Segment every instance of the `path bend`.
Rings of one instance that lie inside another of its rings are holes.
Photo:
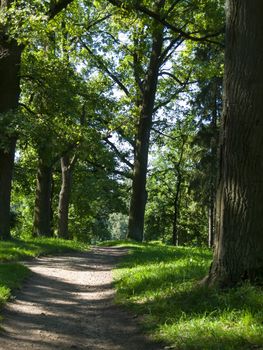
[[[54,257],[41,257],[25,264],[33,271],[30,277],[14,301],[7,304],[4,313],[4,320],[1,325],[0,340],[0,350],[66,350],[70,349],[85,350],[161,350],[161,346],[150,342],[145,336],[141,334],[133,316],[113,303],[114,291],[112,284],[112,269],[127,252],[127,249],[112,247],[97,247],[86,253],[72,254]]]

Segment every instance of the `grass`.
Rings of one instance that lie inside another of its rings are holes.
[[[5,302],[9,299],[10,299],[12,291],[20,287],[25,278],[29,275],[29,269],[26,267],[20,264],[16,263],[8,263],[10,264],[5,263],[0,265],[0,307],[4,305]]]
[[[262,288],[245,284],[235,289],[223,291],[201,287],[197,282],[207,273],[211,260],[210,250],[197,248],[164,246],[160,244],[138,244],[128,243],[131,252],[115,272],[115,276],[117,292],[117,302],[127,306],[137,314],[142,316],[143,326],[155,340],[164,342],[169,345],[171,349],[199,349],[206,350],[220,349],[225,350],[236,349],[263,349],[263,297]],[[122,242],[122,246],[126,245]]]
[[[84,251],[88,249],[87,244],[75,241],[58,239],[56,238],[46,238],[26,238],[22,240],[0,241],[0,261],[15,261],[23,259],[28,259],[42,255],[51,255],[64,253],[76,251]]]
[[[0,241],[0,308],[11,298],[13,290],[20,288],[23,281],[30,273],[29,269],[17,261],[22,260],[31,259],[40,255],[55,255],[69,252],[80,251],[84,251],[88,250],[87,244],[78,242],[52,238],[27,238],[29,239],[5,241]]]

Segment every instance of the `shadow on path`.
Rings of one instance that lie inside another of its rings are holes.
[[[87,253],[66,255],[57,257],[45,257],[26,263],[33,273],[14,302],[8,304],[4,312],[3,328],[0,334],[0,350],[52,350],[57,349],[124,350],[157,350],[163,348],[159,345],[150,343],[139,331],[134,318],[128,313],[117,306],[113,304],[114,291],[112,285],[112,275],[111,270],[128,251],[122,248],[95,248]]]

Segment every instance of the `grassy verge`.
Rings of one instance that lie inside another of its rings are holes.
[[[79,242],[54,238],[27,238],[29,239],[7,241],[7,242],[0,241],[0,261],[14,261],[36,257],[40,255],[51,255],[64,253],[76,251],[84,251],[88,249],[87,244]]]
[[[8,264],[6,263],[0,265],[0,308],[11,296],[11,292],[15,289],[19,288],[24,279],[29,275],[29,269],[22,265],[17,263],[12,263]]]
[[[22,282],[30,273],[29,269],[21,264],[17,263],[17,260],[28,259],[42,255],[52,255],[76,251],[84,251],[88,250],[87,244],[77,242],[51,238],[38,238],[34,239],[15,240],[4,242],[0,241],[0,308],[11,296],[11,294],[14,289],[20,288]]]
[[[129,307],[136,313],[143,316],[143,325],[155,340],[166,342],[173,349],[205,349],[209,350],[218,349],[263,349],[263,297],[262,288],[252,286],[248,284],[243,285],[238,288],[226,291],[218,291],[201,287],[196,283],[207,273],[211,258],[211,254],[208,250],[196,248],[177,247],[177,248],[154,244],[142,245],[129,243],[131,252],[115,272],[117,295],[118,302]]]

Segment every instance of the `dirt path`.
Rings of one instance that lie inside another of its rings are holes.
[[[111,269],[126,252],[123,248],[94,248],[92,252],[81,254],[56,257],[43,257],[26,264],[32,271],[32,275],[15,301],[8,304],[4,314],[3,330],[0,334],[0,350],[52,350],[56,349],[95,350],[159,350],[163,347],[151,343],[139,332],[136,320],[129,314],[113,304],[114,291],[112,287],[112,276]]]

